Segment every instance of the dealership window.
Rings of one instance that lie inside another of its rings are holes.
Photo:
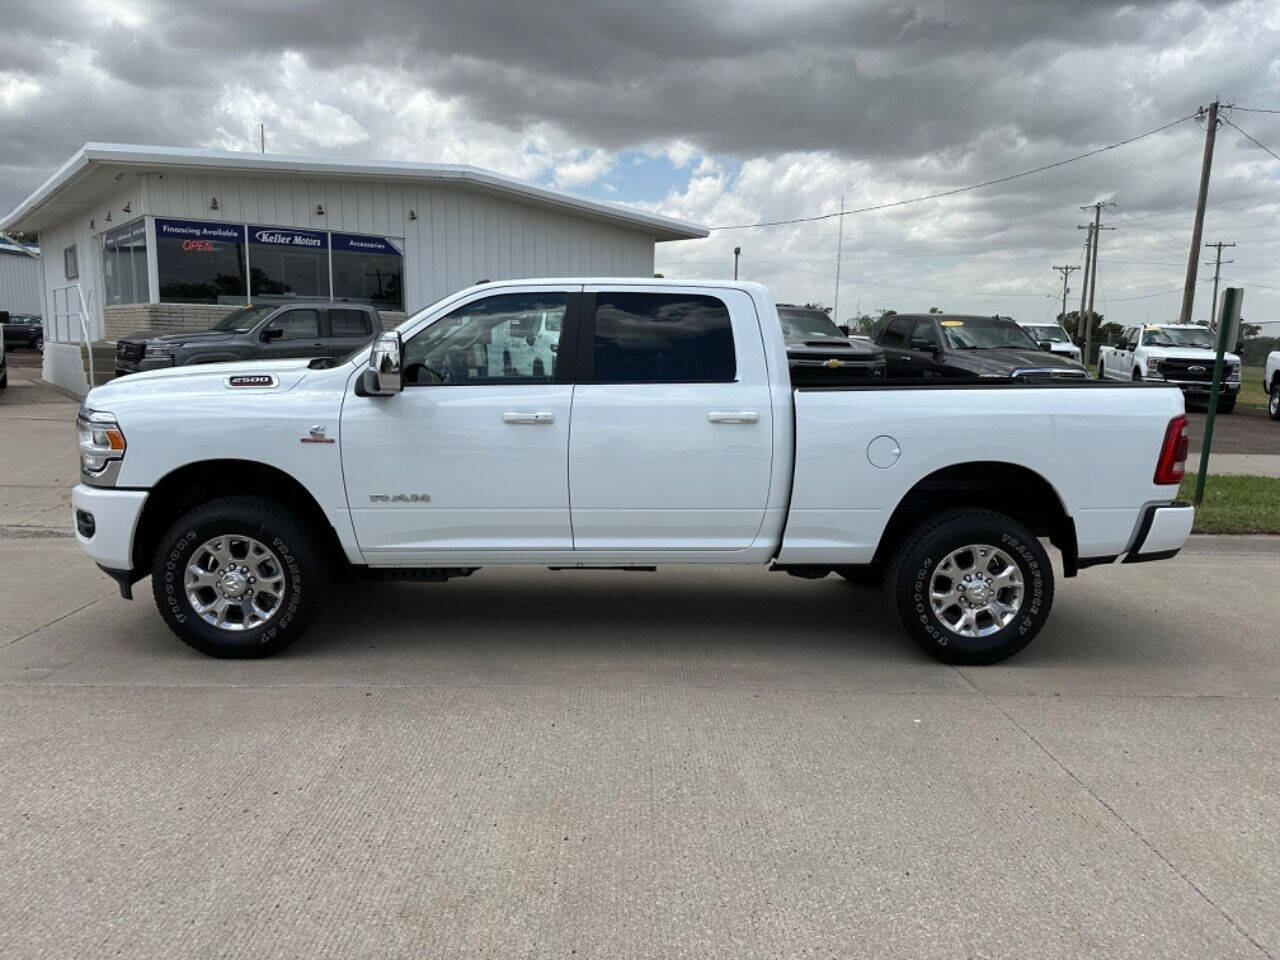
[[[64,277],[68,280],[73,280],[77,279],[79,274],[78,269],[77,247],[74,244],[64,249]]]
[[[332,259],[333,295],[335,299],[366,303],[385,309],[403,310],[403,296],[402,289],[403,259],[400,250],[389,240],[379,237],[332,233]]]
[[[296,297],[329,299],[328,235],[322,232],[283,228],[249,226],[250,296],[255,299],[266,297]]]
[[[593,355],[595,383],[672,382],[726,382],[735,379],[736,361],[729,312],[724,302],[715,297],[698,295],[633,293],[597,293]]]
[[[403,310],[403,257],[397,242],[383,237],[334,233],[293,228],[159,218],[155,219],[156,267],[161,302],[237,304],[295,298],[351,301],[388,309]],[[144,261],[140,278],[135,264],[130,278],[132,294],[124,284],[123,263],[113,263],[108,283],[120,286],[115,303],[147,299],[145,237],[139,237],[127,250]],[[112,247],[119,255],[119,241]]]
[[[245,228],[241,225],[156,218],[155,224],[157,270],[160,298],[164,302],[225,304],[237,305],[247,303],[247,283],[245,257]]]
[[[110,305],[145,302],[149,301],[149,283],[145,223],[141,219],[105,234],[103,242],[103,265],[105,284],[105,304]]]

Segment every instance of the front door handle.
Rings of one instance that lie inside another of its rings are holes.
[[[502,421],[508,424],[550,424],[554,422],[554,413],[550,412],[503,412]]]
[[[753,424],[759,422],[759,415],[757,411],[747,410],[738,410],[736,411],[710,411],[707,415],[708,421],[712,423],[741,424]]]

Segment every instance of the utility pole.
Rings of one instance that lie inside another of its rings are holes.
[[[842,249],[843,223],[845,200],[844,193],[840,199],[840,211],[837,250],[834,300],[832,314],[833,323],[839,324],[838,313],[838,305],[840,289],[840,280]]]
[[[265,123],[260,123],[260,152],[265,154]]]
[[[1206,132],[1197,204],[1179,323],[1191,324],[1193,303],[1202,238],[1203,223],[1218,121],[1219,101],[1215,99],[1207,109],[1201,107],[1196,116],[1206,118]]]
[[[1211,327],[1215,321],[1218,298],[1218,291],[1221,266],[1224,262],[1228,264],[1233,263],[1233,260],[1222,261],[1222,249],[1235,247],[1235,243],[1216,242],[1204,244],[1206,248],[1216,248],[1216,255],[1214,263],[1214,276],[1212,305],[1210,319]]]
[[[735,246],[734,251],[734,281],[738,280],[739,270],[739,258],[741,250],[741,246]]]
[[[1056,265],[1052,268],[1061,273],[1063,280],[1062,307],[1061,317],[1065,323],[1066,315],[1067,296],[1069,292],[1068,283],[1068,278],[1071,273],[1081,268],[1079,266],[1071,265],[1060,266]]]
[[[1088,299],[1087,312],[1082,313],[1082,321],[1085,325],[1083,361],[1087,367],[1089,361],[1092,337],[1098,256],[1100,244],[1100,234],[1102,230],[1116,228],[1102,226],[1100,222],[1101,209],[1105,206],[1112,205],[1108,202],[1100,201],[1093,204],[1080,207],[1083,212],[1092,207],[1095,213],[1094,222],[1089,225],[1091,241],[1091,263],[1087,271]]]
[[[1089,224],[1084,227],[1077,227],[1087,229],[1084,258],[1084,271],[1082,281],[1081,298],[1076,331],[1076,342],[1081,342],[1084,332],[1083,328],[1085,321],[1085,310],[1087,301],[1089,272],[1092,253],[1093,225]],[[1088,360],[1087,354],[1083,359],[1087,366]]]

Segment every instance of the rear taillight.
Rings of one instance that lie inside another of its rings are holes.
[[[1167,428],[1156,467],[1153,482],[1158,485],[1179,485],[1184,477],[1189,444],[1189,421],[1185,415],[1179,415],[1171,420]]]

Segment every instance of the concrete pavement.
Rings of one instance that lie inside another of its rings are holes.
[[[449,584],[372,584],[339,588],[321,625],[281,657],[247,664],[199,657],[168,634],[146,596],[126,603],[64,533],[32,519],[57,506],[4,507],[0,547],[0,957],[72,957],[1270,957],[1280,956],[1280,649],[1275,632],[1280,547],[1270,538],[1200,538],[1171,563],[1096,568],[1060,585],[1050,627],[1019,657],[998,667],[953,669],[928,661],[899,633],[872,590],[754,570],[661,570],[656,574],[491,569]],[[0,401],[0,436],[33,451],[0,472],[5,491],[64,471],[71,404],[21,404],[22,427]],[[52,420],[59,443],[32,440]]]

